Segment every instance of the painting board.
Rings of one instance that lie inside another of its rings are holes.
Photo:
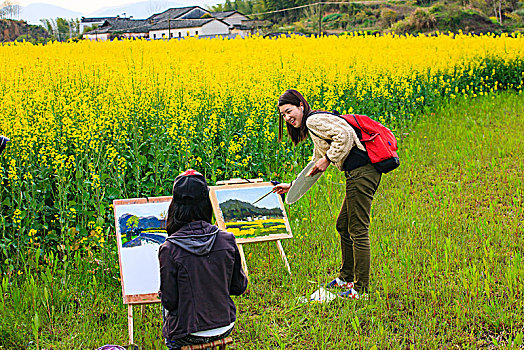
[[[293,182],[291,187],[288,192],[286,198],[286,204],[292,204],[299,200],[316,182],[322,175],[324,172],[320,172],[312,176],[308,176],[311,170],[316,163],[317,162],[312,161],[307,164],[305,168],[304,168]]]
[[[238,244],[269,241],[292,238],[292,234],[281,196],[275,193],[271,193],[263,199],[253,205],[254,202],[272,189],[275,186],[269,182],[264,182],[260,183],[249,183],[210,187],[210,196],[217,223],[220,229],[233,233]]]
[[[130,199],[121,199],[113,201],[116,235],[118,250],[120,270],[120,277],[124,304],[142,304],[159,302],[157,293],[160,285],[160,277],[158,255],[158,249],[167,237],[166,224],[167,212],[172,196],[162,197]]]

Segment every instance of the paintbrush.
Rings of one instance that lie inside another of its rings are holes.
[[[267,193],[263,195],[263,196],[256,200],[257,201],[252,202],[252,204],[254,204],[258,202],[266,197],[273,192],[273,189],[272,189]]]

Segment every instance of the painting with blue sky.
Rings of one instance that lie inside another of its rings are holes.
[[[226,230],[233,233],[238,238],[249,238],[265,236],[273,234],[288,234],[287,228],[285,224],[285,216],[279,196],[275,193],[269,193],[273,187],[271,184],[266,186],[241,187],[229,188],[215,188],[214,191],[220,210],[220,214],[226,226]],[[256,201],[267,194],[269,194],[258,202]]]
[[[157,292],[160,284],[158,254],[159,247],[167,237],[166,227],[167,211],[171,200],[166,200],[159,202],[120,204],[114,206],[115,219],[121,266],[121,275],[124,295],[133,295],[152,294]]]

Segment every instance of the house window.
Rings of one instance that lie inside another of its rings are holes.
[[[170,33],[170,38],[173,38],[173,33]]]
[[[165,38],[165,33],[162,33],[162,38]]]
[[[187,30],[186,36],[190,36],[190,32],[188,31]]]
[[[182,36],[180,31],[179,33],[178,31],[179,37],[180,38]]]
[[[153,34],[153,38],[156,39],[156,34]]]
[[[198,36],[198,31],[195,31],[195,35]]]

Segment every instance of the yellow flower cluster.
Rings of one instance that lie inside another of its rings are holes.
[[[524,49],[524,35],[476,35],[398,36],[391,34],[382,36],[350,35],[310,38],[295,36],[289,38],[269,39],[256,36],[247,39],[181,40],[52,43],[44,46],[25,43],[0,45],[0,133],[13,140],[0,159],[1,198],[17,199],[14,192],[28,190],[31,183],[36,202],[43,201],[44,194],[60,199],[60,207],[63,212],[70,200],[80,204],[78,213],[69,213],[86,222],[94,218],[92,212],[102,213],[100,205],[112,198],[166,194],[179,171],[191,166],[196,167],[214,180],[240,176],[280,176],[282,165],[288,162],[299,164],[309,156],[309,149],[291,149],[289,142],[277,144],[277,98],[288,87],[302,91],[314,109],[337,110],[342,113],[363,113],[394,126],[408,119],[425,105],[443,96],[469,98],[506,88],[522,92]],[[498,68],[507,66],[503,77]]]

